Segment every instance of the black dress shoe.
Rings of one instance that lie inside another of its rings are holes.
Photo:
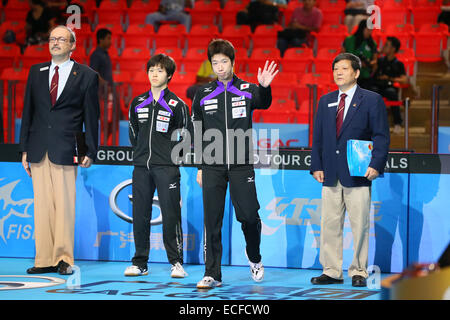
[[[322,276],[311,278],[311,283],[317,285],[337,284],[342,284],[344,280],[340,279],[336,279],[328,276],[324,274],[320,275]]]
[[[356,275],[352,277],[352,286],[355,287],[366,287],[366,278],[363,277],[358,275]]]
[[[58,273],[62,275],[71,275],[73,272],[72,268],[69,264],[62,260],[58,263]]]
[[[59,268],[51,266],[49,267],[34,267],[27,269],[27,273],[30,274],[38,274],[51,273],[55,273],[59,270],[57,269]]]

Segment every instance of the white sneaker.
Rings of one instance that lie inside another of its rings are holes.
[[[133,265],[128,267],[127,267],[124,273],[125,276],[139,276],[148,275],[148,269],[146,268],[141,268],[137,266]]]
[[[202,289],[211,289],[215,287],[219,287],[223,284],[220,282],[215,280],[211,277],[209,276],[205,276],[204,278],[197,283],[197,288]]]
[[[252,263],[250,260],[249,263],[252,277],[254,281],[259,282],[260,282],[263,280],[264,276],[264,268],[262,262],[256,263]]]
[[[178,262],[176,264],[172,265],[171,270],[171,277],[174,278],[183,278],[187,276],[188,276],[187,271],[186,273],[182,265]]]

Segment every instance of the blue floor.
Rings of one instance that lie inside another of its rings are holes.
[[[367,288],[353,288],[349,277],[344,277],[344,284],[337,285],[315,286],[311,285],[310,278],[321,274],[320,270],[274,268],[266,268],[264,281],[256,284],[250,277],[249,267],[233,266],[222,266],[223,282],[222,287],[209,290],[197,290],[196,283],[203,277],[204,265],[185,265],[185,269],[189,276],[183,279],[171,279],[170,274],[170,265],[165,263],[149,263],[149,275],[140,277],[126,277],[122,275],[129,262],[76,261],[76,272],[71,276],[62,276],[56,273],[32,276],[26,274],[26,269],[33,265],[33,259],[9,258],[0,258],[0,300],[307,300],[316,299],[339,300],[382,300],[380,288],[371,289]],[[390,274],[381,274],[381,279]]]

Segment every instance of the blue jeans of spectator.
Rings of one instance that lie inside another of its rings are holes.
[[[162,21],[176,21],[181,24],[182,24],[186,27],[186,31],[188,32],[190,31],[191,23],[191,16],[183,12],[178,12],[172,11],[165,14],[158,12],[152,13],[146,16],[146,18],[145,23],[153,25],[156,32],[159,28],[159,22]]]
[[[284,52],[290,47],[301,47],[305,44],[307,44],[307,39],[305,38],[293,38],[289,40],[282,38],[278,38],[277,42],[277,46],[280,51],[281,56],[284,56]]]

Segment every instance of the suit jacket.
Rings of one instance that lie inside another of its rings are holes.
[[[340,134],[336,138],[336,120],[337,104],[339,91],[333,91],[321,97],[315,119],[313,131],[313,140],[310,172],[319,171],[324,171],[324,186],[335,186],[338,178],[344,187],[371,186],[371,181],[364,177],[350,177],[347,161],[347,140],[353,139],[373,141],[372,159],[369,166],[375,169],[382,175],[386,164],[390,141],[386,107],[382,98],[379,94],[363,89],[358,86],[353,97],[341,128]],[[329,107],[333,102],[335,106]]]
[[[87,153],[88,157],[95,160],[98,146],[98,130],[99,110],[98,87],[98,74],[87,66],[74,62],[73,66],[65,86],[54,106],[52,108],[49,87],[49,72],[50,62],[45,62],[31,67],[27,81],[20,134],[20,150],[27,153],[27,161],[34,163],[40,162],[47,151],[51,162],[62,165],[74,165],[75,145],[75,133],[82,131],[84,124],[86,143],[88,148]]]

